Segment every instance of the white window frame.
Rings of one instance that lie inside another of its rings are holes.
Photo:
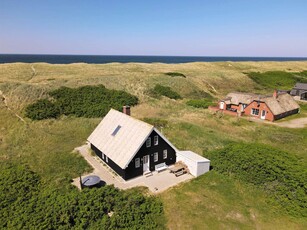
[[[102,159],[104,159],[105,155],[106,154],[102,153]]]
[[[106,161],[108,164],[108,157],[106,155]]]
[[[251,115],[258,116],[260,111],[258,110],[260,109],[252,108],[251,111]],[[256,112],[257,110],[257,114]]]
[[[146,140],[146,147],[151,147],[151,137],[147,137],[149,138]]]
[[[157,162],[158,160],[158,152],[155,152],[154,155],[154,162]]]
[[[160,136],[156,135],[154,137],[154,145],[158,145],[159,141],[159,137]]]
[[[139,168],[140,166],[140,158],[135,158],[135,168]]]
[[[164,150],[163,151],[163,159],[167,159],[167,149],[166,149]]]

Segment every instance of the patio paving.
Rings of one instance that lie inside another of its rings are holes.
[[[91,155],[89,149],[87,145],[82,146],[74,149],[79,152],[87,161],[94,169],[90,174],[83,175],[83,176],[92,175],[96,175],[100,177],[102,181],[107,182],[105,183],[109,185],[113,184],[116,187],[122,189],[127,189],[138,186],[144,186],[148,187],[150,191],[154,193],[158,193],[166,190],[183,182],[190,180],[195,177],[190,174],[185,174],[178,177],[168,171],[174,166],[170,166],[168,170],[165,170],[161,172],[153,172],[151,176],[141,176],[131,179],[127,181],[124,180],[119,176],[101,160],[96,156]],[[74,179],[73,184],[80,188],[79,177]]]

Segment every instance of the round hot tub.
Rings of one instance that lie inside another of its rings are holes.
[[[95,175],[89,175],[91,176],[87,176],[82,179],[81,184],[82,182],[82,187],[94,187],[99,185],[101,181],[100,179],[101,178]]]

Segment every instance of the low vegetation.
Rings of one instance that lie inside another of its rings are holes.
[[[254,81],[258,84],[268,89],[276,89],[291,90],[297,82],[307,83],[307,71],[297,72],[298,73],[293,72],[275,71],[269,71],[264,73],[256,72],[252,72],[248,73],[248,76]]]
[[[213,151],[207,154],[210,160],[214,170],[225,175],[232,176],[244,182],[252,184],[259,187],[264,190],[267,194],[290,214],[294,216],[307,217],[307,165],[301,162],[294,156],[286,152],[261,144],[242,144],[231,144],[220,150]]]
[[[155,127],[160,128],[164,128],[168,125],[168,121],[164,119],[158,118],[144,118],[143,121],[152,125]]]
[[[203,99],[212,100],[210,101],[214,100],[214,97],[210,94],[202,90],[200,90],[194,89],[194,90],[187,94],[186,97],[192,99]]]
[[[193,99],[188,101],[185,103],[189,106],[191,106],[197,108],[209,108],[207,107],[212,106],[216,104],[217,103],[212,102],[211,100],[205,99]]]
[[[36,229],[128,229],[164,229],[164,221],[162,203],[158,198],[144,196],[138,190],[121,191],[113,186],[107,186],[99,188],[89,189],[84,189],[80,193],[76,188],[71,187],[64,193],[51,188],[42,183],[39,176],[28,168],[23,166],[10,165],[1,163],[0,192],[0,229],[31,229],[35,226]]]
[[[161,85],[160,84],[156,84],[154,88],[150,91],[151,96],[156,97],[164,96],[169,98],[172,99],[178,100],[183,98],[177,92],[173,91],[170,87]]]
[[[50,118],[56,118],[62,115],[73,115],[77,117],[103,117],[112,108],[119,110],[121,110],[123,105],[136,105],[138,102],[138,98],[124,91],[114,90],[110,90],[101,85],[97,86],[86,86],[78,88],[74,88],[62,87],[48,93],[52,97],[53,101],[45,99],[41,100],[27,106],[25,110],[27,117],[33,120],[40,120]]]
[[[187,77],[183,74],[178,72],[168,72],[166,73],[165,74],[165,75],[173,77],[181,77],[185,78]]]

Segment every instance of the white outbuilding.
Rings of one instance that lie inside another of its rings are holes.
[[[177,163],[178,161],[182,161],[185,165],[186,164],[190,172],[193,176],[197,177],[209,171],[210,169],[210,160],[207,159],[191,151],[178,151],[176,154],[177,158],[176,159]]]

